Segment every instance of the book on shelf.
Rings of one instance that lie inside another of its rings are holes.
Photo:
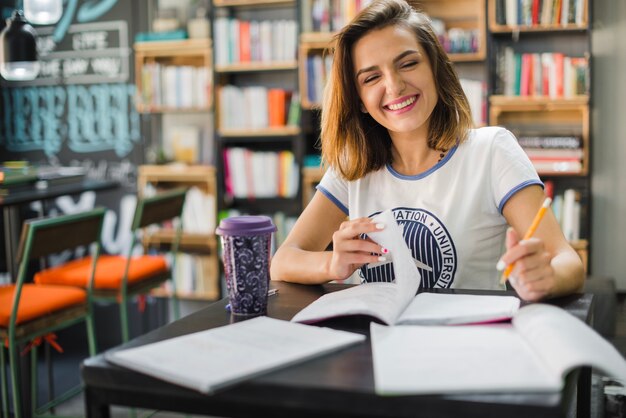
[[[552,210],[559,225],[565,237],[569,241],[578,241],[581,237],[581,220],[583,217],[583,212],[582,193],[578,190],[571,188],[558,192],[553,192],[553,199]]]
[[[212,74],[206,67],[178,65],[165,65],[158,62],[147,63],[141,67],[141,94],[138,98],[143,106],[149,107],[166,107],[175,109],[196,108],[207,107],[210,100],[212,81]]]
[[[295,20],[289,19],[264,20],[260,21],[252,20],[243,20],[231,17],[216,17],[215,22],[215,34],[214,38],[215,52],[215,62],[217,66],[223,66],[242,63],[265,63],[291,61],[295,59],[297,47],[297,24]]]
[[[195,294],[214,299],[219,299],[219,280],[218,273],[214,266],[216,262],[211,256],[197,254],[179,253],[175,255],[173,277],[175,282],[176,292],[180,294],[191,295]],[[173,288],[169,281],[164,283],[163,287],[166,292],[173,293]]]
[[[480,44],[480,38],[478,30],[474,29],[470,29],[452,26],[447,28],[445,22],[442,20],[437,18],[431,17],[432,26],[444,50],[449,54],[455,54],[474,53],[478,51]]]
[[[562,25],[575,24],[580,25],[584,24],[586,0],[496,0],[496,23],[502,25],[516,26],[555,25]]]
[[[291,91],[277,88],[268,88],[264,86],[252,86],[242,87],[231,85],[219,86],[218,92],[219,114],[219,125],[221,129],[261,129],[271,127],[281,127],[287,125],[287,111],[290,107],[294,96]]]
[[[198,234],[213,234],[216,226],[215,223],[216,216],[215,207],[215,196],[204,192],[197,187],[193,186],[187,190],[182,217],[183,232]]]
[[[519,309],[512,319],[512,323],[495,326],[474,325],[449,327],[435,326],[387,327],[374,323],[370,324],[375,386],[378,395],[401,395],[451,393],[504,393],[508,392],[557,393],[563,389],[565,378],[569,371],[582,366],[591,366],[621,381],[626,381],[626,361],[612,345],[582,321],[560,308],[544,304],[530,304]],[[429,361],[415,361],[426,357]]]
[[[581,174],[584,169],[584,154],[582,138],[577,136],[519,136],[518,141],[528,156],[536,170],[541,175],[574,175]]]
[[[385,229],[368,234],[371,239],[390,251],[387,256],[392,258],[395,281],[387,283],[366,283],[324,295],[300,311],[291,320],[295,322],[313,323],[336,317],[356,315],[365,315],[388,325],[425,324],[457,324],[509,320],[519,307],[520,299],[510,296],[438,294],[434,293],[421,293],[416,296],[421,280],[420,274],[391,211],[387,210],[374,217],[372,222],[383,222]]]
[[[342,28],[361,10],[369,4],[372,0],[301,0],[301,19],[303,32],[334,32],[338,31]]]
[[[287,116],[287,126],[299,126],[300,122],[301,114],[300,97],[298,92],[293,92],[290,99],[288,107]]]
[[[581,149],[583,145],[582,142],[582,138],[578,136],[540,136],[520,135],[517,137],[519,145],[523,148],[536,148],[559,149]]]
[[[293,197],[297,194],[299,178],[299,170],[293,153],[287,150],[277,151],[254,151],[240,147],[228,147],[223,151],[225,171],[225,191],[231,196],[237,198],[253,198]]]
[[[307,94],[307,99],[312,103],[318,103],[322,101],[324,87],[332,65],[332,55],[329,54],[323,55],[322,51],[316,51],[312,54],[307,56],[306,61]]]
[[[166,141],[166,154],[171,155],[174,161],[190,164],[198,163],[200,159],[200,152],[201,130],[199,127],[191,125],[177,125],[169,128],[168,133],[169,141]]]
[[[531,162],[538,173],[542,175],[558,175],[569,174],[573,175],[582,173],[583,169],[582,162],[578,159],[554,158],[530,158]]]
[[[575,189],[571,189],[564,190],[563,197],[563,201],[562,212],[560,221],[564,236],[569,241],[577,241],[580,237],[580,214],[581,210],[580,195]]]
[[[587,57],[570,57],[558,52],[530,53],[517,53],[511,46],[506,46],[499,52],[496,62],[497,93],[509,96],[548,96],[552,98],[568,98],[589,93],[589,66]]]
[[[525,153],[532,159],[534,158],[539,160],[544,159],[565,159],[563,160],[571,159],[580,161],[584,156],[584,151],[580,148],[573,149],[553,148],[535,148],[523,147]]]
[[[276,127],[285,126],[287,121],[286,116],[286,109],[288,105],[288,97],[290,93],[283,89],[272,88],[267,90],[268,110],[268,125],[271,127]]]
[[[461,85],[468,99],[473,120],[475,127],[479,127],[484,125],[487,117],[486,112],[486,84],[481,81],[471,80],[462,78],[460,79]]]
[[[213,393],[218,390],[269,372],[338,350],[365,340],[365,335],[326,328],[312,327],[263,316],[138,347],[107,352],[105,356],[106,360],[123,367],[178,385],[207,394]]]

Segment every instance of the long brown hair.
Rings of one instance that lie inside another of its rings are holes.
[[[377,0],[363,10],[334,37],[333,63],[324,94],[321,118],[321,136],[322,156],[324,163],[337,170],[348,181],[359,179],[391,162],[391,139],[387,130],[369,115],[360,111],[360,100],[353,71],[352,49],[355,43],[370,31],[396,25],[404,27],[412,31],[429,58],[438,94],[438,101],[429,119],[428,147],[439,150],[448,150],[458,142],[464,141],[472,124],[470,107],[455,71],[432,28],[428,17],[414,9],[405,0]]]

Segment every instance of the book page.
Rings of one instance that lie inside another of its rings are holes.
[[[391,209],[379,214],[373,218],[373,222],[381,222],[385,224],[385,229],[369,234],[372,239],[389,250],[388,256],[392,256],[395,279],[394,283],[368,283],[324,295],[295,315],[292,321],[310,323],[334,317],[360,314],[372,316],[388,324],[393,324],[399,315],[416,294],[421,282],[421,277],[402,235],[402,231],[396,222]]]
[[[613,345],[582,321],[560,308],[545,304],[532,304],[522,308],[514,318],[513,323],[518,332],[525,338],[543,360],[546,368],[550,369],[555,376],[564,377],[571,369],[587,365],[594,367],[611,376],[626,383],[626,361]]]
[[[134,348],[106,353],[105,358],[115,364],[176,384],[205,393],[210,393],[218,389],[278,368],[283,367],[351,345],[365,340],[365,336],[353,333],[292,323],[263,316],[232,324]]]
[[[366,283],[339,291],[326,294],[315,301],[296,314],[292,319],[293,322],[311,323],[335,317],[354,315],[367,315],[372,316],[388,324],[393,324],[397,316],[398,311],[399,289],[395,283]]]
[[[389,209],[377,215],[373,218],[373,222],[380,222],[385,224],[385,228],[368,234],[370,238],[385,248],[390,252],[386,256],[392,258],[395,280],[395,282],[398,287],[398,316],[405,308],[415,296],[421,284],[421,276],[415,264],[411,253],[404,239],[402,231],[395,219],[393,212]]]
[[[437,293],[420,293],[410,302],[408,306],[398,319],[397,324],[434,325],[465,324],[485,322],[494,322],[511,319],[519,308],[520,302],[518,298],[511,296],[484,295],[443,294]]]
[[[370,327],[376,393],[384,395],[521,392],[555,392],[561,389],[561,377],[555,377],[546,370],[542,361],[528,344],[510,324],[459,326],[384,326],[372,323]]]

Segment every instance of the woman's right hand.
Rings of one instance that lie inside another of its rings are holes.
[[[362,240],[361,235],[380,230],[384,228],[384,224],[372,222],[370,218],[365,217],[342,222],[338,230],[333,233],[333,252],[329,268],[329,272],[331,280],[346,280],[357,269],[368,263],[373,263],[385,260],[384,255],[388,251],[368,238]]]

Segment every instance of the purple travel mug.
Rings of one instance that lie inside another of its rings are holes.
[[[269,272],[271,253],[271,241],[272,233],[276,231],[276,227],[268,216],[235,216],[222,220],[215,233],[221,236],[222,246],[222,256],[224,267],[226,285],[233,315],[246,316],[264,315],[267,311],[267,295],[270,277]]]

